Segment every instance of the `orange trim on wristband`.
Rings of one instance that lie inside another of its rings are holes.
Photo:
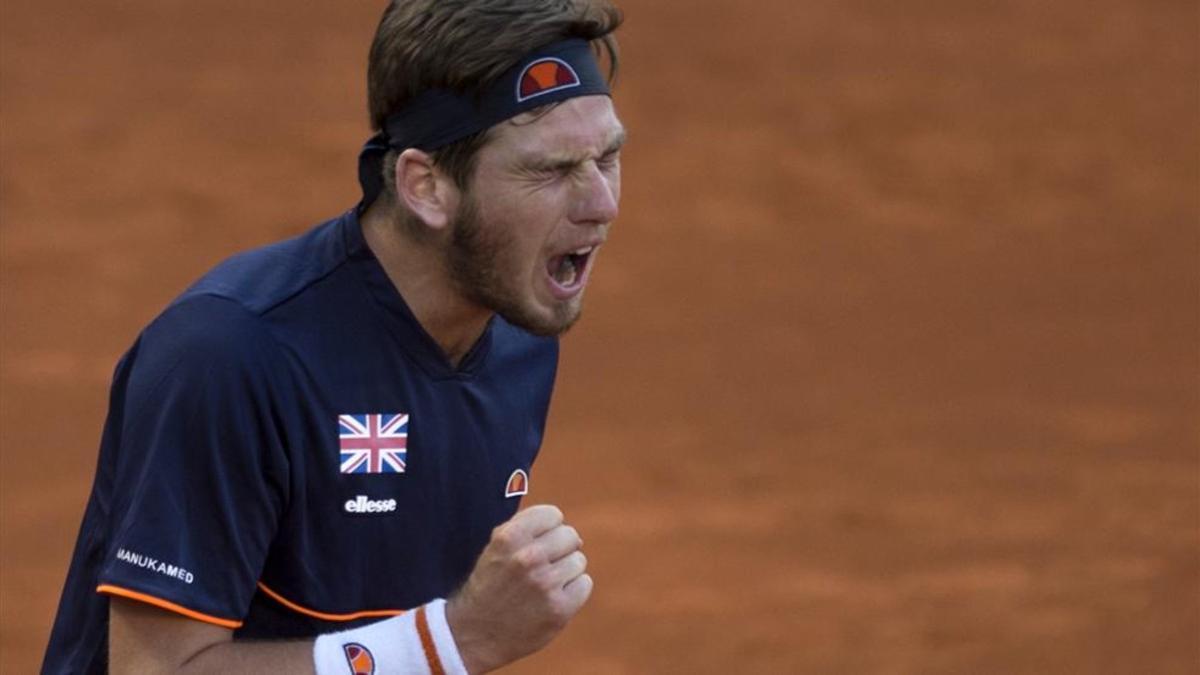
[[[101,584],[95,589],[99,593],[113,595],[146,603],[184,616],[192,619],[229,629],[235,629],[242,626],[243,622],[216,617],[189,609],[175,603],[143,593],[108,584]]]
[[[396,616],[402,614],[407,610],[394,610],[390,609],[374,610],[366,610],[345,614],[327,613],[307,608],[293,602],[267,587],[261,581],[256,585],[265,594],[284,606],[296,612],[327,621],[333,621],[344,622],[364,618]]]
[[[426,614],[426,607],[423,605],[417,609],[415,620],[417,630],[426,659],[432,675],[445,675],[445,671],[438,654],[436,646],[431,633]]]

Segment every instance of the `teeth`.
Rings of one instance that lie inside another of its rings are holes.
[[[567,286],[574,284],[578,271],[573,260],[569,257],[565,256],[556,276],[560,284]]]
[[[562,255],[554,257],[548,264],[547,269],[553,279],[559,284],[566,287],[571,287],[578,282],[587,263],[588,257],[595,251],[596,245],[580,247]]]

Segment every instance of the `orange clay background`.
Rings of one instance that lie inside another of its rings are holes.
[[[1200,202],[1200,65],[1196,3],[1182,0],[817,1],[628,1],[618,104],[629,131],[622,214],[592,280],[585,319],[567,338],[550,428],[528,502],[557,502],[583,534],[597,584],[592,602],[551,647],[511,668],[512,673],[1200,673]],[[1,671],[26,674],[39,663],[89,488],[112,365],[141,327],[194,278],[232,252],[297,233],[356,202],[355,153],[366,136],[364,58],[383,3],[204,0],[4,1],[2,23],[2,576]]]

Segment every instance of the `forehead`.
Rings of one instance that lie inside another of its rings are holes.
[[[602,95],[569,98],[543,114],[527,113],[493,127],[492,137],[483,150],[498,158],[515,158],[527,156],[545,156],[602,153],[623,133],[623,128],[617,116],[610,97]]]

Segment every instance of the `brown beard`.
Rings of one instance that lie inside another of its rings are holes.
[[[451,279],[468,299],[498,314],[512,324],[538,336],[556,336],[565,332],[578,320],[580,313],[564,303],[555,307],[552,318],[548,320],[525,307],[521,300],[521,289],[515,289],[512,277],[506,276],[502,265],[512,247],[510,234],[502,228],[485,226],[475,201],[469,193],[463,195],[462,207],[452,223],[451,238],[446,254]]]

